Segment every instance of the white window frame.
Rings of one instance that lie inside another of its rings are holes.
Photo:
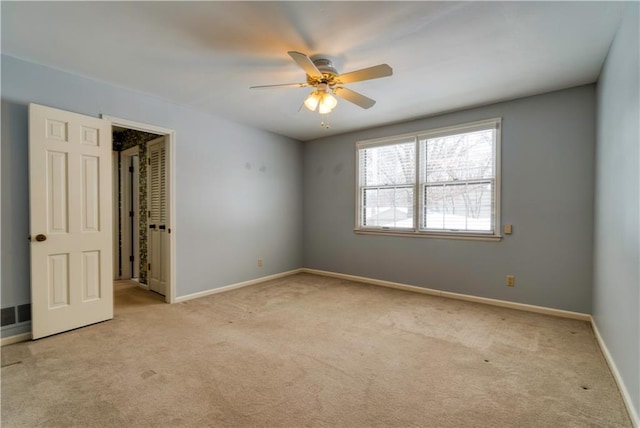
[[[501,196],[501,117],[474,122],[405,134],[382,138],[358,141],[355,146],[356,153],[355,184],[355,232],[361,234],[389,235],[394,236],[426,237],[498,241],[502,238],[500,218]],[[495,129],[494,182],[493,230],[485,232],[480,231],[421,229],[423,204],[422,192],[424,183],[420,183],[421,156],[420,149],[420,140],[475,131],[486,129]],[[414,187],[413,196],[414,204],[413,227],[408,229],[374,226],[362,226],[362,192],[365,187],[360,185],[360,155],[362,149],[391,145],[403,142],[406,143],[408,139],[414,139],[416,158]]]

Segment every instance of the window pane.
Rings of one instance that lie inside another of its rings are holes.
[[[464,183],[458,184],[426,185],[423,192],[424,204],[422,227],[426,229],[477,231],[489,231],[493,230],[492,219],[493,182],[484,182],[482,183]]]
[[[357,227],[384,228],[406,228],[412,231],[428,233],[433,232],[468,232],[479,235],[497,234],[500,220],[495,216],[499,210],[499,191],[496,187],[499,180],[500,118],[491,119],[389,138],[357,142],[358,156],[359,217]]]
[[[368,148],[360,150],[360,186],[375,186],[411,184],[415,182],[415,165],[416,161],[415,152],[415,142]]]
[[[421,181],[430,183],[437,182],[445,182],[461,180],[472,180],[486,178],[493,178],[494,173],[493,166],[495,129],[467,133],[422,140],[420,141],[424,167],[421,172]]]
[[[363,207],[362,212],[363,218],[362,220],[363,226],[372,227],[413,228],[413,187],[397,187],[395,188],[365,188],[362,193]]]
[[[422,222],[423,228],[434,229],[444,229],[444,185],[440,186],[425,186],[423,194],[424,196],[424,201],[423,218]]]

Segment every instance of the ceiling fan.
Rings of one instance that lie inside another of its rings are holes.
[[[338,73],[330,60],[325,58],[317,58],[313,60],[303,53],[292,51],[287,52],[291,57],[306,73],[306,83],[297,83],[253,86],[249,89],[283,87],[311,87],[315,88],[307,97],[303,104],[310,110],[315,111],[317,107],[320,114],[328,114],[337,105],[337,101],[331,93],[365,109],[371,108],[376,101],[341,85],[362,81],[391,76],[393,72],[391,67],[386,64],[382,64],[342,74]]]

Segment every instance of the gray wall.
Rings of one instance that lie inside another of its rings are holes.
[[[404,123],[307,142],[304,148],[304,266],[312,268],[397,282],[429,288],[587,313],[591,312],[595,122],[595,87],[590,85]],[[355,190],[355,141],[387,136],[490,118],[503,117],[502,146],[502,224],[513,224],[513,234],[499,242],[363,235],[354,234]],[[513,289],[505,285],[506,274],[515,275],[516,285]]]
[[[176,218],[174,224],[177,259],[177,297],[302,267],[302,144],[297,141],[172,104],[157,98],[2,55],[2,168],[1,172],[2,198],[1,226],[2,240],[1,291],[2,307],[28,303],[30,299],[29,272],[28,175],[27,104],[32,102],[92,116],[104,114],[173,129],[176,133]],[[22,325],[17,329],[2,329],[2,336],[28,331],[30,327]],[[264,257],[264,268],[257,267],[257,257]]]
[[[635,407],[636,412],[640,411],[640,211],[640,168],[639,49],[639,20],[640,8],[637,2],[628,3],[624,19],[609,52],[597,88],[598,109],[597,114],[597,145],[594,266],[593,315],[604,341],[613,358]]]

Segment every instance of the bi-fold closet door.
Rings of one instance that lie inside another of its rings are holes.
[[[150,289],[166,296],[167,281],[169,273],[168,268],[168,259],[169,243],[168,234],[170,234],[167,201],[167,154],[165,136],[151,141],[147,145],[147,154],[148,164],[147,168],[148,222],[147,244],[148,252],[148,280]]]

